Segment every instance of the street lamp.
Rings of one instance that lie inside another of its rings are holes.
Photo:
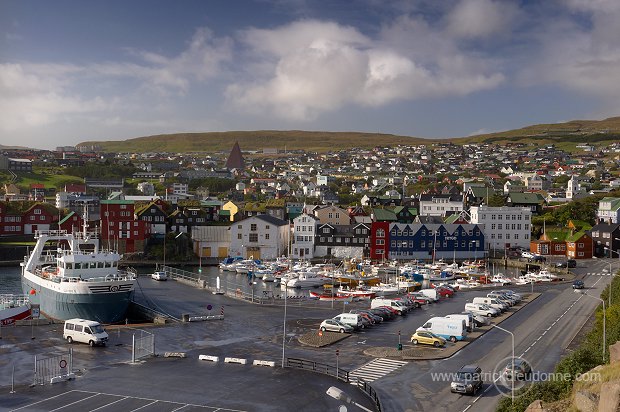
[[[350,396],[343,391],[338,388],[332,385],[326,392],[326,394],[335,399],[346,403],[353,404],[364,411],[371,412],[373,411],[356,402],[352,400]],[[346,411],[346,406],[343,410]]]
[[[284,294],[284,310],[283,329],[282,350],[282,368],[286,367],[285,366],[285,352],[286,332],[286,328],[287,306],[287,287],[285,287]]]
[[[582,295],[584,295],[594,299],[596,299],[602,302],[603,306],[603,348],[602,353],[603,359],[603,363],[605,363],[606,341],[606,314],[605,301],[599,297],[587,294],[585,291],[581,291]]]
[[[512,344],[511,371],[511,386],[512,384],[511,391],[511,404],[514,405],[514,391],[515,369],[514,361],[515,359],[515,353],[514,334],[508,330],[505,329],[497,325],[494,324],[490,325],[511,335]]]

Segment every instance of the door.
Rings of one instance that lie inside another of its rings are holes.
[[[218,250],[218,258],[226,258],[228,255],[228,248],[226,247],[219,247]]]

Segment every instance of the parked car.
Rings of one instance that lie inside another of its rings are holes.
[[[530,261],[537,262],[541,263],[546,261],[546,258],[544,256],[536,255]]]
[[[504,369],[503,374],[507,380],[526,380],[531,376],[532,370],[531,366],[528,362],[521,358],[515,358],[514,360],[508,363]],[[514,362],[514,368],[512,367]]]
[[[392,312],[387,309],[379,307],[375,308],[370,309],[370,311],[374,314],[381,316],[384,320],[388,320],[393,319],[396,315]]]
[[[567,263],[568,268],[576,268],[577,266],[577,261],[574,259],[569,259],[568,258]]]
[[[360,310],[350,310],[349,313],[354,314],[359,314],[362,318],[363,327],[365,328],[370,326],[376,323],[374,319],[374,317],[372,317],[368,314]]]
[[[408,294],[416,299],[425,300],[428,304],[433,303],[436,301],[434,299],[427,296],[420,292],[414,292]]]
[[[417,304],[418,304],[418,308],[420,305],[424,305],[428,304],[431,299],[426,297],[421,297],[417,295],[413,294],[408,294],[409,299],[410,299]]]
[[[457,373],[451,384],[451,392],[461,393],[474,395],[482,388],[483,384],[481,368],[475,365],[464,365]]]
[[[324,332],[325,331],[330,331],[344,333],[346,332],[349,333],[353,332],[353,327],[349,325],[340,322],[334,319],[325,319],[320,325],[319,329]]]
[[[165,281],[168,279],[167,275],[165,271],[155,271],[152,275],[151,273],[151,278],[154,280],[161,281]]]
[[[454,293],[455,292],[451,289],[441,286],[440,287],[436,287],[435,289],[439,295],[440,296],[445,298],[449,297],[453,297]]]
[[[556,268],[566,268],[568,267],[568,263],[564,261],[565,262],[557,262],[555,265]]]
[[[380,315],[375,314],[370,310],[356,309],[358,310],[351,310],[348,312],[353,313],[358,313],[364,316],[364,315],[368,316],[369,320],[371,320],[371,323],[374,324],[380,323],[383,321],[383,317],[379,316]]]
[[[572,286],[573,289],[584,289],[585,285],[583,281],[578,279],[579,280],[574,280]]]
[[[531,259],[535,257],[536,256],[532,253],[528,251],[524,251],[520,253],[522,258]]]
[[[411,337],[411,342],[415,345],[419,344],[423,344],[432,345],[436,347],[444,346],[446,342],[445,339],[436,335],[431,332],[425,331],[416,331]]]

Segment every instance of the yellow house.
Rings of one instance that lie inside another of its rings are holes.
[[[230,214],[230,221],[233,222],[235,221],[235,216],[236,218],[239,211],[239,206],[232,201],[229,201],[222,206],[222,210],[228,210]]]

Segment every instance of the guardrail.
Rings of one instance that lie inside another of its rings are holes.
[[[345,382],[350,383],[349,376],[349,371],[331,365],[303,359],[295,358],[286,358],[285,363],[285,367],[288,367],[311,371],[328,375],[336,378]],[[361,378],[358,377],[356,386],[366,394],[374,403],[378,412],[382,411],[380,400],[376,391],[370,384]]]
[[[373,387],[367,382],[363,379],[358,377],[357,380],[357,386],[368,396],[369,396],[374,403],[376,407],[378,412],[382,412],[381,403],[377,393]]]
[[[285,366],[288,367],[306,370],[324,374],[335,377],[340,380],[349,383],[349,371],[331,365],[303,359],[295,358],[286,358]]]

